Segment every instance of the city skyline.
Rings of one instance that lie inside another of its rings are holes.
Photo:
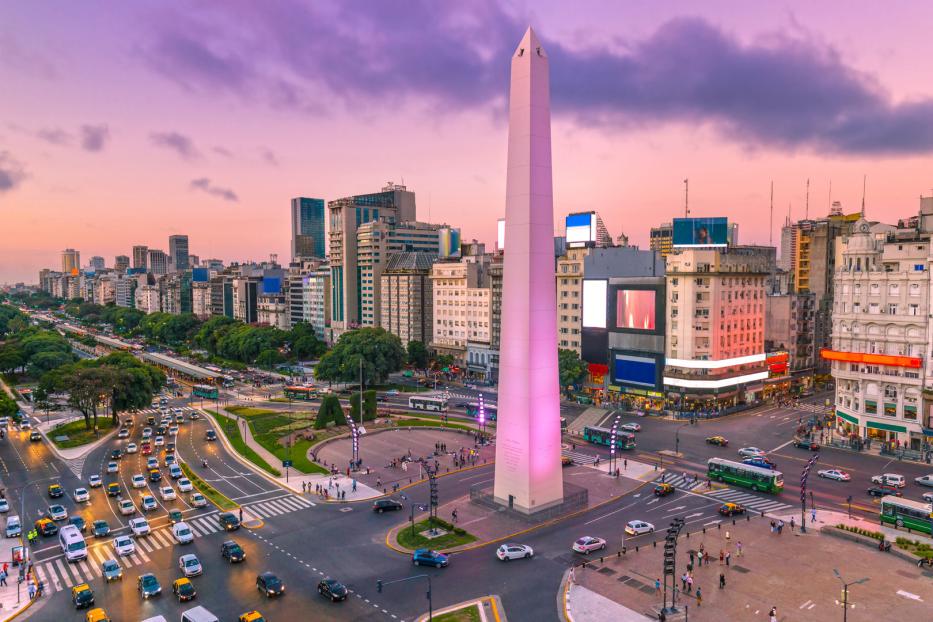
[[[55,265],[64,247],[106,257],[108,264],[135,245],[186,231],[198,256],[240,260],[290,256],[288,200],[301,195],[330,199],[377,190],[388,180],[403,182],[418,195],[418,219],[462,227],[463,238],[494,243],[496,220],[504,214],[505,72],[493,62],[529,21],[561,61],[554,68],[555,217],[598,206],[610,231],[646,248],[649,228],[683,214],[683,179],[689,177],[691,216],[727,216],[742,223],[743,242],[768,243],[768,185],[775,180],[774,244],[789,207],[794,220],[804,216],[806,180],[810,179],[809,216],[825,216],[832,196],[849,212],[860,207],[863,175],[868,175],[868,217],[889,222],[914,211],[916,197],[928,190],[924,155],[931,150],[928,94],[916,89],[914,77],[932,51],[913,6],[881,10],[864,3],[855,16],[840,20],[830,8],[751,9],[721,1],[699,18],[684,4],[649,10],[596,3],[575,15],[553,2],[529,11],[517,6],[479,5],[469,19],[457,9],[415,7],[403,15],[384,15],[377,7],[308,9],[288,3],[264,12],[248,5],[207,5],[183,16],[171,5],[148,11],[116,4],[104,24],[96,15],[38,5],[7,7],[0,42],[8,60],[0,74],[12,89],[0,134],[0,199],[11,234],[0,250],[0,282],[33,281],[39,268]],[[358,43],[363,60],[377,53],[396,80],[385,80],[372,64],[326,72],[319,65],[330,44]],[[365,42],[350,34],[312,29],[319,14],[336,12],[362,25],[385,22],[391,33]],[[664,75],[676,76],[682,45],[660,54],[672,36],[698,52],[688,66],[692,88],[662,90]],[[602,70],[617,78],[611,84],[574,89],[574,79]],[[290,18],[322,39],[314,43],[287,35]],[[232,52],[240,36],[270,70]],[[368,88],[384,105],[347,106]],[[394,45],[413,27],[425,33],[412,47]],[[194,26],[213,16],[217,26],[196,39]],[[238,20],[253,25],[235,38],[228,26]],[[711,102],[702,96],[702,87],[723,87]],[[733,68],[726,84],[711,65]],[[465,51],[459,57],[442,56],[450,43]],[[81,34],[95,27],[95,47],[89,47]],[[857,119],[856,128],[838,125],[843,117]],[[298,136],[328,149],[308,149]],[[55,46],[41,46],[44,37],[55,37]],[[276,47],[258,39],[289,41]]]

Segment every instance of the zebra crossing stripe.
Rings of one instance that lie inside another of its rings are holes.
[[[160,530],[153,532],[151,537],[158,543],[161,545],[156,548],[161,548],[164,546],[168,546],[172,544],[171,538],[168,538],[165,532]]]
[[[304,507],[294,502],[292,497],[288,497],[277,500],[280,504],[291,509],[291,511],[298,511],[305,508]]]
[[[142,558],[146,563],[150,562],[150,559],[144,550],[137,548],[137,555]]]
[[[69,588],[72,584],[70,582],[70,576],[67,571],[61,559],[56,559],[54,563],[56,568],[58,569],[58,573],[61,577],[61,581],[55,581],[58,585],[58,589],[62,589],[61,584],[63,581]]]
[[[46,575],[41,566],[35,566],[34,569],[38,578],[43,584],[47,586],[52,587],[47,579]]]
[[[272,501],[267,505],[271,505],[274,510],[277,510],[276,514],[280,515],[294,511],[293,509],[286,506],[279,501],[275,500],[277,501]]]
[[[268,518],[269,514],[266,513],[261,507],[257,505],[247,506],[249,510],[257,514],[263,518]]]
[[[206,535],[200,530],[202,529],[193,522],[187,522],[186,524],[188,525],[194,535],[200,537]]]

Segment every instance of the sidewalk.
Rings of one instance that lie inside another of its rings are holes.
[[[18,577],[21,566],[13,566],[12,561],[12,549],[16,546],[20,546],[21,542],[19,538],[11,539],[3,538],[0,542],[0,565],[9,563],[7,585],[0,587],[0,619],[8,620],[31,604],[28,594],[27,582],[18,583]]]

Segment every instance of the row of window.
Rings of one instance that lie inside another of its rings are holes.
[[[920,283],[909,283],[907,289],[909,297],[919,297],[922,293],[922,288]],[[901,291],[901,285],[898,283],[889,283],[887,289],[888,296],[899,296]],[[880,295],[881,291],[881,284],[877,283],[870,283],[867,287],[869,295]],[[860,294],[862,290],[862,284],[856,283],[851,285],[851,291],[855,294]],[[850,285],[844,282],[841,287],[841,294],[847,294],[850,292]]]

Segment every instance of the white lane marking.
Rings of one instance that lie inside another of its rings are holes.
[[[899,590],[895,593],[898,595],[912,600],[916,600],[920,602],[924,600],[917,595],[903,590]]]

